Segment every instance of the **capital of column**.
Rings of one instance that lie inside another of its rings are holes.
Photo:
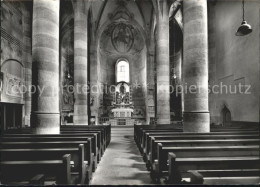
[[[169,8],[167,0],[156,0],[157,4],[157,21],[159,22],[164,20],[168,18],[169,18]]]
[[[81,12],[85,14],[87,14],[88,10],[90,6],[90,4],[89,0],[74,0],[73,2],[74,14],[80,13]]]

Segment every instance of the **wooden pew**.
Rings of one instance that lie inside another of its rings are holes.
[[[168,183],[173,184],[178,184],[182,183],[182,179],[185,178],[189,178],[190,176],[189,170],[217,170],[250,169],[259,169],[259,167],[260,161],[259,156],[255,156],[239,157],[240,156],[232,157],[209,157],[187,158],[179,158],[172,152],[168,154],[169,163],[168,176],[169,174]]]
[[[213,135],[220,135],[225,134],[229,135],[236,134],[249,134],[256,135],[256,133],[251,131],[249,132],[227,132],[219,133],[221,132],[205,133],[185,133],[167,132],[160,132],[144,133],[143,143],[142,148],[139,148],[141,152],[143,155],[144,160],[149,162],[148,158],[150,150],[151,142],[151,138],[154,136],[164,136],[171,135],[169,136],[176,135],[193,135],[191,134],[198,135],[204,135],[208,134]]]
[[[106,136],[104,130],[100,130],[96,129],[98,130],[92,129],[93,130],[84,129],[80,129],[74,128],[76,129],[70,128],[61,128],[60,130],[61,134],[65,133],[68,134],[77,133],[75,134],[91,133],[98,133],[98,137],[99,136],[101,137],[99,138],[103,144],[103,141],[105,144],[106,140]]]
[[[70,129],[74,130],[78,130],[76,131],[81,130],[103,130],[105,135],[106,141],[107,146],[106,144],[107,147],[111,139],[111,125],[100,125],[92,126],[88,126],[76,125],[78,126],[72,125],[65,125],[67,126],[63,126],[62,125],[61,130],[67,130],[65,129],[72,130]]]
[[[77,140],[83,139],[83,141],[86,137],[87,139],[91,138],[92,145],[92,149],[98,161],[100,160],[101,156],[101,149],[100,151],[101,143],[99,139],[98,140],[98,135],[95,133],[87,133],[77,134],[74,133],[70,134],[39,134],[41,135],[33,134],[7,134],[1,137],[6,141],[12,141],[15,136],[19,141],[34,139],[34,141],[44,141],[44,138],[49,138],[51,139],[47,141],[57,141],[55,140],[56,138],[58,142],[60,138],[61,141],[73,140],[74,138]]]
[[[219,128],[215,129],[211,129],[210,132],[228,132],[233,131],[231,132],[241,131],[248,132],[246,131],[251,131],[258,132],[258,129],[254,128],[243,129],[239,128],[227,128],[221,129],[223,128]]]
[[[146,137],[145,138],[146,133],[153,132],[162,132],[160,133],[169,132],[167,133],[176,132],[183,132],[183,130],[182,129],[166,128],[159,129],[153,128],[155,129],[140,129],[140,132],[138,134],[140,135],[138,135],[136,140],[138,145],[139,144],[140,144],[141,148],[144,143],[145,145],[145,141]]]
[[[1,170],[1,176],[0,180],[2,184],[21,184],[21,182],[28,181],[29,184],[42,183],[45,178],[51,178],[51,179],[56,181],[57,184],[72,184],[71,175],[72,175],[70,166],[70,162],[71,156],[68,154],[64,155],[62,158],[58,160],[48,160],[26,161],[2,161],[0,162]],[[38,174],[41,173],[41,175]]]
[[[71,178],[74,184],[88,184],[89,180],[90,180],[88,170],[89,172],[89,166],[87,161],[84,161],[85,156],[84,155],[84,145],[80,144],[78,148],[48,148],[26,149],[0,149],[1,157],[1,161],[31,161],[52,160],[57,160],[57,159],[62,157],[62,155],[69,154],[71,155],[71,160],[73,164],[71,169],[72,171],[72,176]]]
[[[98,163],[100,161],[103,154],[104,154],[105,148],[105,143],[104,139],[101,138],[101,133],[97,131],[83,131],[79,133],[71,131],[69,131],[65,132],[61,131],[61,134],[57,134],[54,136],[58,136],[67,137],[65,136],[73,137],[78,136],[91,135],[95,136],[97,148],[97,159]],[[3,136],[24,136],[22,137],[30,136],[34,136],[32,137],[39,136],[52,136],[48,134],[47,135],[43,135],[29,134],[17,134],[9,133],[11,134],[6,134]]]
[[[163,131],[157,132],[144,131],[142,136],[141,147],[144,151],[145,154],[146,152],[145,150],[147,145],[149,145],[150,139],[151,137],[149,136],[157,136],[162,135],[160,136],[173,135],[177,135],[194,134],[202,134],[200,135],[208,134],[212,134],[217,135],[217,134],[221,135],[226,134],[258,134],[258,132],[252,131],[241,131],[231,132],[233,131],[227,132],[218,132],[202,133],[181,133],[170,130],[166,130],[168,131],[161,132]]]
[[[9,149],[13,149],[9,147],[11,145],[17,147],[27,147],[31,149],[33,144],[33,148],[37,149],[37,146],[45,147],[60,148],[59,143],[62,147],[73,146],[69,142],[75,141],[73,142],[74,147],[78,143],[84,143],[81,141],[85,141],[87,137],[92,139],[93,145],[89,147],[92,148],[93,146],[93,151],[96,156],[100,161],[101,156],[104,152],[106,147],[109,143],[111,138],[111,125],[106,125],[108,126],[103,126],[99,127],[95,126],[95,128],[87,128],[83,126],[76,129],[74,125],[72,130],[72,128],[67,128],[61,131],[62,134],[56,135],[35,135],[30,133],[32,133],[31,129],[22,129],[14,130],[6,132],[4,137],[0,139],[4,141],[4,142],[0,144],[2,147],[6,147]],[[13,142],[12,138],[15,138],[15,141],[25,141],[17,145],[14,145],[18,142]],[[28,145],[33,139],[34,143]],[[35,176],[34,180],[38,178]],[[65,144],[63,143],[65,140]],[[85,150],[84,152],[86,152],[86,148]]]
[[[248,157],[253,153],[259,157],[258,153],[259,149],[255,146],[253,152],[246,151],[250,145],[259,145],[259,132],[254,128],[250,129],[236,128],[219,128],[217,129],[211,128],[212,133],[204,134],[206,133],[199,134],[194,132],[194,136],[198,135],[202,137],[188,137],[189,135],[185,135],[185,133],[180,133],[176,132],[171,128],[165,126],[162,128],[158,128],[155,126],[151,128],[146,126],[139,127],[135,125],[135,131],[134,129],[136,143],[144,157],[150,154],[150,148],[153,152],[154,143],[151,141],[156,141],[155,145],[163,141],[173,141],[173,142],[163,142],[163,146],[174,147],[178,146],[182,147],[199,146],[217,146],[219,143],[221,148],[223,143],[225,145],[232,146],[245,145],[243,151],[237,149],[227,156],[234,155],[235,160],[239,158],[237,156],[241,154],[246,156],[242,162],[247,162]],[[179,155],[182,156],[190,152],[182,152],[183,150],[179,149]],[[166,170],[162,171],[162,176],[165,172],[167,173],[167,159],[163,158],[166,160]],[[208,150],[207,155],[214,159],[213,155]],[[174,144],[174,140],[175,141],[182,141],[178,145]],[[151,175],[153,177],[156,172],[152,171]],[[192,156],[199,156],[199,152]],[[197,140],[201,142],[195,142],[195,145],[193,142]],[[226,155],[230,151],[226,150]],[[159,167],[158,160],[157,162],[157,166]],[[222,156],[221,153],[217,156]],[[177,175],[170,175],[175,176],[175,180]],[[185,142],[190,141],[189,144]],[[194,148],[190,148],[191,151]],[[216,159],[221,159],[220,157]],[[257,161],[259,164],[259,159]],[[155,167],[152,169],[156,169]],[[246,139],[246,141],[243,140]],[[178,174],[181,175],[181,173]]]
[[[163,136],[161,137],[167,136],[177,135],[194,134],[195,135],[199,134],[204,135],[209,134],[220,135],[225,134],[229,135],[236,134],[258,134],[257,132],[253,131],[246,131],[228,132],[220,132],[202,133],[181,133],[175,132],[171,130],[165,130],[164,132],[162,131],[158,132],[150,131],[143,131],[141,147],[140,145],[139,148],[144,157],[145,162],[146,161],[150,151],[149,148],[150,150],[151,141],[151,137],[155,136]]]
[[[142,138],[142,134],[143,130],[153,130],[151,129],[158,130],[172,129],[176,129],[180,131],[182,131],[182,129],[178,128],[174,127],[176,126],[170,125],[157,125],[159,126],[155,125],[134,125],[134,138],[136,142],[140,142]]]
[[[109,144],[111,137],[111,125],[107,125],[89,126],[71,125],[67,125],[69,126],[61,126],[61,133],[67,132],[65,133],[67,133],[70,131],[76,133],[80,133],[80,131],[85,132],[89,131],[87,132],[97,131],[97,133],[101,133],[102,139],[106,141],[105,147]],[[23,128],[19,129],[10,129],[5,131],[4,134],[32,134],[32,132],[33,132],[31,128]]]
[[[247,185],[251,184],[252,185],[259,184],[260,180],[260,169],[228,169],[226,170],[189,170],[190,175],[190,183],[192,184],[196,184],[217,185],[223,185],[233,184],[231,185],[238,184]]]
[[[180,128],[175,125],[141,125],[135,125],[134,128],[134,133],[135,139],[137,142],[138,138],[142,138],[142,133],[144,130],[148,130],[152,131],[153,130],[158,132],[160,131],[167,130],[171,130],[173,129],[182,131],[182,128]],[[218,128],[211,127],[211,132],[218,132],[239,131],[253,131],[258,132],[258,128],[253,127],[248,128],[234,127],[216,127]]]
[[[245,129],[259,129],[259,122],[255,122],[241,121],[229,121],[228,123],[227,121],[225,126],[215,125],[211,125],[211,128],[217,128],[224,129],[228,128],[230,129],[232,128],[235,129],[233,128],[238,129],[236,128]]]
[[[93,135],[73,136],[69,137],[56,135],[41,135],[37,136],[33,135],[32,136],[28,135],[30,136],[4,136],[0,138],[0,141],[3,142],[13,142],[17,141],[24,142],[55,142],[59,141],[59,142],[78,141],[90,141],[91,139],[92,146],[91,144],[91,149],[94,155],[93,162],[93,168],[96,168],[97,166],[98,158],[98,150],[96,142],[96,140]]]
[[[84,130],[61,130],[61,134],[74,134],[78,135],[83,134],[93,134],[91,133],[96,134],[97,132],[97,138],[100,143],[99,145],[98,143],[98,146],[100,150],[100,155],[102,156],[104,154],[106,147],[106,141],[104,133],[101,132],[103,131],[86,130],[82,131]]]
[[[147,160],[149,155],[150,149],[154,149],[156,147],[153,147],[153,140],[151,139],[158,140],[165,140],[163,139],[170,140],[176,140],[176,137],[183,137],[185,140],[185,137],[196,135],[195,136],[201,135],[200,136],[206,136],[206,140],[208,136],[213,137],[213,136],[217,138],[222,137],[225,135],[230,138],[233,137],[229,135],[234,135],[237,137],[239,137],[240,135],[244,135],[252,137],[250,139],[258,135],[254,132],[250,132],[246,133],[242,132],[229,132],[223,133],[215,132],[213,133],[173,133],[165,134],[161,133],[147,133],[145,144],[143,147],[143,155],[145,160]],[[246,137],[245,136],[241,136],[241,139],[242,138]],[[204,137],[203,139],[205,139]],[[174,138],[171,138],[172,137]]]
[[[183,147],[206,146],[223,146],[221,145],[230,146],[240,146],[255,145],[259,145],[260,139],[217,139],[191,140],[160,140],[152,138],[152,143],[149,154],[148,155],[148,167],[153,161],[153,160],[157,159],[157,144],[160,143],[161,143],[163,147]]]
[[[102,147],[101,145],[102,156],[106,148],[110,141],[106,139],[110,139],[110,132],[106,132],[109,131],[105,128],[101,128],[97,126],[89,126],[93,128],[81,127],[77,127],[73,126],[71,127],[62,127],[61,129],[61,133],[84,133],[93,132],[97,132],[101,134],[101,143]],[[97,128],[94,128],[95,127]]]
[[[142,144],[139,142],[142,142],[144,144],[145,141],[142,140],[144,139],[143,135],[145,131],[148,132],[164,132],[169,133],[175,130],[176,131],[180,131],[180,129],[175,127],[174,125],[162,125],[156,126],[142,125],[140,126],[136,125],[134,126],[135,130],[135,139],[137,143],[137,145]],[[247,129],[238,127],[236,128],[211,128],[211,132],[222,132],[226,133],[231,132],[244,132],[244,133],[252,131],[255,133],[259,133],[259,131],[257,129],[253,128],[249,128]],[[142,145],[141,146],[142,148]]]
[[[258,135],[242,134],[233,134],[223,135],[215,134],[217,135],[211,134],[206,134],[202,135],[198,134],[199,135],[195,134],[190,135],[186,134],[178,134],[180,135],[164,136],[155,136],[151,137],[154,138],[151,140],[160,142],[164,140],[168,140],[173,142],[177,140],[184,140],[188,141],[195,140],[218,140],[239,139],[259,139],[259,137]],[[155,159],[149,159],[149,154],[148,156],[147,165],[149,170],[149,168],[153,164],[154,160]],[[157,149],[158,150],[155,146],[159,144],[152,143],[154,144],[150,147],[152,147],[152,151]]]
[[[30,179],[29,184],[36,185],[44,185],[45,180],[45,176],[43,174],[39,174]]]
[[[140,138],[140,142],[141,148],[144,148],[146,143],[147,138],[147,134],[159,133],[162,134],[178,134],[183,133],[182,130],[176,129],[166,129],[152,130],[148,129],[150,130],[144,130],[143,129],[142,134]]]
[[[161,143],[159,143],[158,146],[157,158],[152,165],[152,172],[154,172],[155,176],[161,177],[162,176],[164,171],[167,171],[168,153],[172,152],[179,158],[192,157],[190,158],[201,157],[222,157],[226,156],[230,157],[235,156],[259,156],[259,146],[228,146],[224,146],[198,147],[163,147]]]
[[[80,137],[84,138],[85,137],[89,138],[89,137],[93,138],[93,146],[95,143],[95,147],[97,147],[96,154],[97,152],[98,157],[98,161],[100,160],[101,156],[101,146],[102,148],[101,141],[101,137],[98,133],[90,132],[91,133],[85,132],[87,133],[75,133],[57,134],[6,134],[1,137],[22,137],[20,138],[25,137],[38,137],[36,138],[45,137],[66,137],[73,138]]]
[[[67,141],[47,142],[34,142],[30,141],[26,142],[0,142],[0,149],[28,149],[47,148],[57,148],[55,149],[62,148],[78,148],[80,144],[83,144],[84,146],[84,157],[85,155],[84,161],[87,161],[89,166],[88,174],[88,178],[91,179],[92,177],[92,172],[95,171],[94,162],[94,153],[92,153],[91,144],[91,138],[90,141]]]

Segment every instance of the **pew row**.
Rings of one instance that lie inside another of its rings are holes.
[[[260,182],[260,169],[227,169],[225,170],[189,170],[190,175],[190,183],[192,184],[196,184],[217,185],[222,185],[235,184],[246,185],[250,184],[252,185],[259,184]]]
[[[184,184],[190,182],[191,175],[189,171],[192,170],[244,170],[259,169],[260,160],[259,156],[235,157],[212,157],[184,158],[179,158],[172,152],[168,154],[169,160],[169,167],[168,172],[169,178],[168,176],[167,183],[170,184]],[[241,174],[240,178],[244,176],[246,176],[246,174],[241,173]],[[189,179],[186,182],[185,179]],[[194,183],[194,178],[193,181]]]
[[[80,144],[78,148],[48,148],[26,149],[0,149],[1,157],[1,161],[28,161],[51,160],[55,160],[62,157],[62,155],[69,154],[71,155],[71,168],[72,174],[71,178],[73,182],[73,184],[87,184],[89,181],[91,176],[89,172],[90,171],[89,166],[90,168],[88,161],[85,161],[84,146],[83,144]]]
[[[19,184],[33,184],[37,183],[40,184],[44,184],[44,180],[48,180],[49,184],[72,184],[73,182],[71,178],[72,174],[70,164],[71,158],[71,154],[67,154],[56,160],[45,160],[23,161],[18,160],[16,161],[0,161],[1,171],[1,176],[0,180],[1,184],[8,184],[12,185]]]
[[[217,140],[224,139],[222,140],[233,139],[255,139],[259,138],[259,135],[254,133],[245,134],[235,133],[222,134],[216,133],[191,133],[184,133],[180,134],[162,135],[156,135],[158,134],[152,135],[148,134],[150,135],[147,136],[149,139],[145,145],[142,152],[145,161],[149,160],[149,154],[156,149],[156,143],[158,143],[163,140],[167,140],[173,142],[176,140]]]
[[[16,141],[23,142],[51,142],[60,141],[64,142],[71,141],[91,141],[92,145],[91,144],[92,148],[91,149],[94,155],[93,164],[94,168],[96,168],[99,161],[101,157],[100,155],[101,153],[99,148],[98,147],[98,142],[95,134],[77,134],[77,136],[75,136],[75,134],[62,135],[60,134],[57,135],[53,134],[45,135],[41,135],[25,134],[27,135],[21,134],[22,135],[17,134],[19,135],[6,135],[0,138],[1,142],[12,142]]]
[[[148,155],[147,162],[148,168],[152,164],[154,160],[158,158],[158,149],[157,147],[159,143],[164,147],[187,147],[206,146],[240,146],[259,145],[259,139],[212,139],[207,139],[183,140],[163,140],[152,138],[152,143],[149,153],[146,155]]]

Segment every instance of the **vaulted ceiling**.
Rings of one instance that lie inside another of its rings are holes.
[[[138,23],[145,31],[150,30],[153,23],[153,14],[154,10],[152,1],[150,0],[98,0],[96,1],[91,1],[90,9],[92,21],[92,25],[95,26],[96,30],[99,28],[110,19],[110,15],[115,12],[123,6],[129,12],[133,15],[133,17]]]

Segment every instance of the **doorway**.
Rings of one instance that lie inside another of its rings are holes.
[[[0,103],[1,110],[1,114],[0,118],[1,122],[1,131],[2,131],[10,129],[15,129],[22,128],[22,126],[23,120],[22,122],[23,105],[21,104],[16,104],[4,103]]]
[[[231,114],[230,110],[226,107],[226,104],[222,110],[223,122],[223,126],[226,126],[231,124]]]

